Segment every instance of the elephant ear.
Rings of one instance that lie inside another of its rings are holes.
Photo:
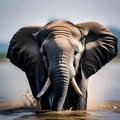
[[[102,25],[98,23],[94,22],[84,22],[86,23],[81,23],[76,25],[84,35],[85,39],[85,50],[82,56],[81,63],[82,71],[86,80],[88,78],[93,74],[96,73],[99,69],[107,63],[113,58],[117,55],[117,40],[109,30]]]
[[[36,69],[36,65],[39,66],[40,66],[41,74],[45,71],[42,71],[44,68],[41,53],[40,55],[39,49],[40,47],[37,42],[34,38],[32,34],[37,32],[41,30],[42,28],[41,26],[37,27],[32,27],[32,26],[30,27],[26,27],[22,28],[16,32],[14,36],[12,38],[10,42],[10,43],[7,54],[7,58],[9,58],[12,63],[24,71],[27,75],[30,85],[32,85],[32,91],[34,96],[37,95],[37,88],[36,88],[37,86],[35,81],[37,80],[32,80],[30,79],[35,79]],[[42,79],[42,76],[41,77]]]
[[[34,65],[37,63],[42,63],[41,58],[39,50],[39,46],[37,42],[34,38],[32,34],[37,32],[41,30],[42,28],[41,26],[35,27],[29,26],[31,27],[24,27],[17,31],[13,37],[12,38],[10,42],[9,48],[8,49],[7,58],[9,58],[12,63],[24,71],[28,71],[33,69]]]

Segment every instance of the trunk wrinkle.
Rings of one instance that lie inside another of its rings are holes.
[[[69,80],[68,77],[64,76],[60,77],[62,76],[54,76],[53,86],[54,88],[54,97],[52,106],[52,110],[62,110],[66,97],[68,89]]]
[[[66,54],[62,55],[64,54],[60,55],[61,56],[54,58],[56,59],[51,58],[54,59],[50,61],[49,72],[48,74],[52,82],[52,83],[54,90],[54,96],[51,109],[54,110],[62,110],[66,97],[68,89],[69,81],[70,81],[70,77],[69,72],[70,72],[69,68],[70,56]]]

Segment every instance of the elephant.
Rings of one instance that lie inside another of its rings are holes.
[[[58,111],[71,109],[74,110],[87,110],[88,84],[88,78],[99,70],[107,63],[114,58],[117,54],[117,38],[110,32],[108,28],[98,22],[91,21],[75,24],[71,22],[62,20],[58,20],[56,21],[52,21],[43,26],[28,26],[20,28],[13,36],[10,42],[6,58],[10,59],[11,64],[12,63],[23,71],[24,71],[27,77],[33,95],[35,99],[36,99],[40,102],[42,110],[47,110]]]

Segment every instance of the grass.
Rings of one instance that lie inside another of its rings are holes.
[[[115,62],[120,62],[120,50],[119,48],[117,55],[112,61]]]
[[[117,57],[116,58],[120,59],[120,50],[118,50]]]
[[[0,58],[6,58],[6,53],[0,53]]]
[[[0,53],[0,62],[8,62],[9,61],[6,57],[6,53]]]

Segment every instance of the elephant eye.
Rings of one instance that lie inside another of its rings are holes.
[[[74,55],[77,55],[78,54],[78,50],[77,47],[74,51]]]

